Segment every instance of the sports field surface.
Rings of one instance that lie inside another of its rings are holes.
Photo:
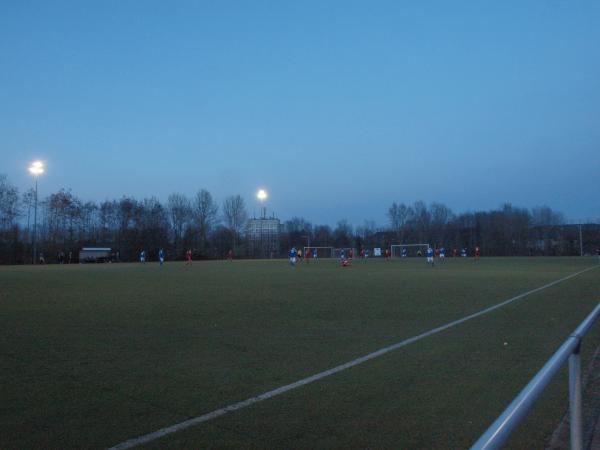
[[[284,260],[195,262],[190,268],[182,262],[138,264],[74,265],[0,268],[0,449],[107,448],[270,391],[343,364],[576,273],[582,273],[546,287],[489,312],[332,375],[141,445],[145,448],[329,449],[333,448],[448,449],[468,448],[481,434],[600,300],[600,267],[594,258],[516,258],[448,259],[430,269],[422,259],[355,261],[352,267],[341,268],[336,260],[322,260],[292,267]],[[566,369],[561,372],[507,448],[541,448],[567,409]],[[600,343],[600,322],[584,340],[584,368]]]

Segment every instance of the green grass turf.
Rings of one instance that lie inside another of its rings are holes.
[[[336,262],[324,260],[292,269],[285,261],[244,261],[195,263],[191,268],[178,263],[140,265],[136,264],[0,267],[0,398],[0,448],[103,448],[233,403],[332,367],[598,263],[591,258],[485,258],[479,261],[450,259],[432,269],[421,260],[356,262],[352,268],[340,268]],[[501,309],[334,376],[154,442],[148,448],[465,448],[474,442],[600,299],[600,268],[520,300]],[[516,448],[540,448],[566,409],[566,380],[562,373],[510,445]],[[600,341],[598,324],[586,339],[584,350],[593,350]]]

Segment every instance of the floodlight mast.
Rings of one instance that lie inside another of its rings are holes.
[[[29,172],[33,175],[35,180],[34,209],[34,220],[33,243],[33,259],[32,263],[36,265],[37,259],[37,214],[38,192],[38,177],[44,173],[44,167],[42,161],[34,161],[29,168]]]
[[[261,218],[264,219],[266,218],[266,208],[264,205],[264,201],[267,199],[268,195],[266,191],[267,190],[261,189],[257,192],[257,197],[260,202],[261,206]]]

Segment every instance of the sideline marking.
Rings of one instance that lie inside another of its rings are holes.
[[[125,450],[152,441],[167,435],[216,418],[231,412],[271,398],[358,365],[397,349],[401,348],[455,326],[495,310],[522,298],[550,287],[589,271],[600,267],[596,265],[585,269],[526,292],[462,318],[409,338],[343,364],[253,397],[161,429],[151,433],[127,440],[112,447],[107,450]]]

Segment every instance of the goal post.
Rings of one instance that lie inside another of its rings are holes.
[[[310,252],[310,257],[308,258],[313,258],[314,250],[318,251],[317,252],[317,258],[333,258],[334,252],[334,247],[314,246],[310,247],[304,247],[303,250],[305,256]]]
[[[427,248],[431,246],[427,243],[421,244],[394,244],[390,246],[391,252],[391,257],[405,257],[418,256],[418,253],[420,250],[421,256],[425,256]]]

